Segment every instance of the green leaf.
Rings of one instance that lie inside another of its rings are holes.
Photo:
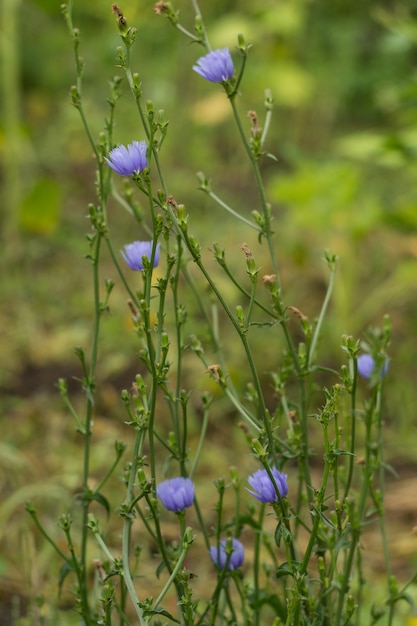
[[[328,507],[322,506],[319,507],[313,507],[312,515],[318,515],[323,523],[330,528],[337,531],[337,527],[332,523],[330,519],[325,516],[323,512],[325,509],[326,511]]]
[[[58,595],[60,596],[62,591],[62,587],[65,580],[67,576],[71,573],[75,571],[73,565],[67,561],[65,561],[60,568],[59,577]]]
[[[280,547],[281,541],[282,540],[286,543],[290,541],[291,539],[291,534],[284,522],[280,519],[275,530],[275,536],[274,534],[275,543],[277,547]]]
[[[143,616],[146,620],[147,619],[155,615],[163,615],[163,616],[168,618],[172,621],[178,624],[180,624],[180,622],[175,618],[167,611],[161,608],[156,608],[158,609],[147,609],[143,610]]]
[[[287,615],[286,604],[281,602],[277,594],[268,594],[261,590],[260,589],[258,595],[251,594],[250,599],[250,604],[252,609],[258,612],[262,607],[264,605],[268,605],[272,607],[276,615],[281,619],[282,623],[286,622]]]
[[[109,503],[107,499],[102,493],[98,492],[94,492],[91,499],[99,503],[105,509],[108,516],[110,515],[110,507]]]
[[[162,572],[165,568],[166,566],[164,562],[162,561],[161,561],[156,570],[156,575],[159,580],[159,578]]]
[[[297,561],[289,561],[291,562],[286,561],[279,566],[276,572],[276,578],[280,578],[286,576],[291,576],[293,577],[295,573],[299,570],[301,563]]]

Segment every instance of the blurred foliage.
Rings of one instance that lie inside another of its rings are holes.
[[[275,107],[267,148],[279,161],[264,160],[263,169],[271,203],[287,302],[316,317],[327,278],[320,259],[326,247],[339,256],[338,281],[321,350],[328,365],[340,360],[340,334],[360,335],[369,324],[379,324],[384,313],[390,314],[393,322],[392,362],[387,403],[387,427],[392,429],[393,453],[413,460],[416,434],[415,399],[415,342],[417,318],[417,176],[417,8],[411,1],[345,0],[213,0],[202,7],[213,47],[236,46],[238,31],[253,45],[242,87],[241,110],[256,110],[262,125],[264,88],[272,89]],[[13,539],[0,537],[2,548],[8,541],[12,552],[0,560],[0,575],[22,582],[39,567],[45,576],[51,553],[40,554],[40,564],[28,563],[25,572],[19,571],[21,546],[32,541],[21,507],[29,491],[48,504],[52,523],[58,507],[49,502],[76,487],[76,467],[63,471],[59,462],[77,447],[61,406],[52,392],[57,377],[78,374],[72,347],[89,341],[90,285],[85,240],[87,203],[94,200],[94,163],[76,111],[71,107],[68,93],[75,76],[71,46],[57,0],[2,0],[2,91],[0,135],[2,170],[0,309],[0,392],[3,398],[4,439],[0,451],[0,467],[7,479],[3,482],[0,520],[18,531]],[[242,155],[225,97],[190,70],[202,50],[190,45],[162,18],[155,16],[150,0],[127,0],[120,4],[130,24],[139,28],[132,63],[141,76],[145,94],[171,121],[162,159],[174,197],[187,205],[194,233],[200,234],[208,259],[213,240],[226,249],[232,271],[245,273],[240,246],[247,237],[198,191],[195,171],[204,170],[218,195],[248,216],[257,199],[241,160]],[[118,72],[115,49],[120,44],[109,1],[75,1],[74,20],[81,30],[81,50],[86,62],[83,99],[88,117],[96,134],[104,127],[110,78]],[[98,412],[120,419],[119,390],[128,383],[138,365],[122,291],[115,288],[111,315],[104,324],[100,375],[104,387]],[[117,107],[116,143],[137,139],[138,125],[126,85]],[[115,204],[110,210],[110,226],[118,246],[132,238],[129,217]],[[265,355],[265,370],[272,366],[278,350],[259,330],[259,352]],[[235,345],[226,347],[237,383],[246,384]],[[188,0],[174,2],[186,27],[192,30],[193,20]],[[189,363],[190,387],[207,384]],[[254,239],[248,243],[261,266],[263,249]],[[111,437],[104,436],[103,464]],[[219,415],[226,406],[219,397]]]

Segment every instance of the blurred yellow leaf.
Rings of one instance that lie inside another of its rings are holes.
[[[210,125],[218,124],[230,115],[231,109],[229,101],[223,92],[219,92],[195,103],[191,110],[191,114],[192,118],[196,123]]]
[[[61,196],[59,185],[54,181],[50,179],[42,179],[37,181],[20,205],[19,214],[19,224],[22,229],[29,232],[42,235],[48,235],[53,233],[57,226],[59,218],[60,196]]]
[[[284,60],[276,61],[272,63],[265,64],[263,68],[257,68],[264,84],[271,89],[274,98],[277,103],[287,106],[299,106],[307,102],[310,98],[313,92],[314,84],[314,78],[295,62]]]

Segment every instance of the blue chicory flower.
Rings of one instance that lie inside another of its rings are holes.
[[[231,78],[234,71],[234,67],[230,52],[228,48],[224,48],[213,51],[198,59],[192,70],[195,71],[208,81],[218,83],[225,81]]]
[[[215,565],[222,569],[227,565],[228,571],[236,569],[242,565],[244,560],[244,548],[241,542],[233,537],[231,547],[232,551],[229,557],[227,553],[229,552],[228,544],[229,540],[221,540],[217,546],[210,547],[210,555]]]
[[[266,469],[261,469],[254,472],[248,479],[248,481],[253,490],[247,489],[248,492],[261,502],[266,503],[271,503],[278,500],[276,489]],[[280,472],[276,467],[272,467],[271,472],[279,492],[280,497],[283,498],[288,494],[287,475]]]
[[[368,380],[372,377],[375,367],[375,362],[373,356],[367,353],[364,353],[359,356],[357,360],[357,365],[359,374],[364,378]],[[382,376],[388,372],[388,359],[386,359],[384,364],[381,368],[380,375]]]
[[[121,145],[110,151],[109,158],[104,157],[109,166],[120,175],[125,176],[132,176],[135,174],[139,174],[143,169],[147,167],[148,163],[146,156],[147,145],[145,141],[134,141],[127,146]]]
[[[161,501],[165,508],[170,511],[179,512],[192,505],[194,498],[195,489],[193,481],[191,479],[182,477],[177,477],[163,481],[159,484],[156,489],[157,496]]]
[[[151,260],[153,241],[136,241],[125,245],[125,251],[120,251],[123,258],[129,267],[133,270],[144,270],[143,257],[146,257]],[[158,243],[156,247],[153,266],[155,267],[158,265],[160,257],[160,244]]]

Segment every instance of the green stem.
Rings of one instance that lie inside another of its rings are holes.
[[[335,266],[331,265],[330,277],[326,293],[315,328],[309,352],[308,362],[308,366],[311,367],[313,361],[315,356],[316,348],[317,344],[320,334],[322,326],[324,320],[334,287],[335,273]]]
[[[213,201],[214,200],[217,204],[223,208],[230,214],[250,227],[258,232],[262,232],[260,227],[256,224],[252,222],[237,212],[228,205],[219,197],[216,194],[209,190],[205,191]]]
[[[210,407],[205,407],[201,428],[199,439],[193,463],[188,476],[192,479],[194,475],[196,469],[199,462],[204,443],[209,419]]]
[[[392,597],[392,573],[390,553],[388,547],[385,512],[385,471],[383,455],[384,445],[382,431],[383,422],[382,415],[382,402],[383,382],[384,378],[382,375],[377,391],[375,413],[377,424],[377,439],[379,455],[379,487],[378,508],[380,528],[383,548],[388,590],[390,600],[388,621],[387,626],[392,626],[395,609],[395,603]]]
[[[251,295],[250,292],[240,285],[230,270],[224,258],[222,260],[219,264],[225,272],[228,277],[232,283],[239,291],[241,293],[250,300]],[[254,298],[254,303],[264,312],[276,320],[278,319],[274,312],[270,310],[265,306],[258,300]],[[278,322],[274,322],[271,324],[275,324]]]
[[[189,546],[183,545],[181,552],[179,556],[176,564],[169,577],[167,581],[156,600],[154,606],[154,611],[159,606],[169,589],[175,581],[178,574],[181,570],[186,556],[189,550]]]
[[[173,416],[175,437],[179,452],[180,468],[181,475],[185,476],[185,466],[186,444],[187,433],[186,410],[186,403],[183,407],[183,437],[181,442],[179,419],[179,408],[181,388],[182,364],[182,357],[184,348],[182,338],[182,321],[179,317],[180,312],[179,307],[178,291],[179,277],[182,258],[182,239],[177,235],[177,261],[175,273],[171,282],[174,305],[174,312],[176,339],[176,356],[177,360],[176,367],[175,395],[174,404],[174,412]]]
[[[350,433],[350,450],[348,474],[343,500],[345,501],[349,493],[352,480],[355,460],[356,434],[356,393],[358,373],[357,362],[356,356],[353,360],[353,374],[351,396]]]
[[[260,141],[260,145],[262,149],[269,131],[270,126],[272,119],[272,104],[273,102],[271,92],[268,88],[265,93],[265,102],[267,107],[264,124]]]
[[[101,536],[99,532],[95,532],[94,535],[96,540],[102,551],[105,555],[107,559],[114,563],[116,561],[115,560],[108,547]]]
[[[124,452],[116,453],[116,457],[110,468],[108,470],[98,485],[95,490],[96,493],[100,492],[113,473],[119,462],[123,453]]]
[[[129,559],[130,551],[130,537],[132,522],[130,507],[132,507],[135,500],[134,487],[137,477],[137,468],[138,460],[142,450],[145,438],[145,431],[141,430],[136,433],[129,476],[125,501],[127,512],[123,522],[122,545],[122,559],[124,580],[137,615],[139,619],[141,626],[145,626],[145,622],[142,611],[139,606],[139,601],[134,587],[130,569]]]
[[[194,254],[194,260],[207,281],[230,320],[238,335],[242,343],[251,372],[258,399],[262,421],[266,433],[268,438],[270,452],[272,455],[274,449],[272,432],[269,415],[267,410],[258,374],[246,336],[240,327],[239,324],[233,315],[219,290],[199,258]],[[191,253],[193,252],[193,247],[188,240],[188,236],[185,235],[187,245]]]
[[[300,390],[302,413],[301,411],[302,421],[301,427],[302,437],[302,450],[301,461],[304,477],[306,484],[307,495],[310,505],[313,499],[313,491],[311,487],[311,478],[308,460],[307,402],[304,379],[304,373],[301,368],[298,356],[287,326],[284,315],[284,307],[281,296],[281,285],[275,253],[272,239],[271,220],[270,209],[267,203],[262,179],[259,168],[259,163],[252,151],[244,130],[242,124],[235,100],[237,94],[235,92],[229,96],[236,124],[243,144],[251,164],[255,179],[263,215],[264,223],[264,233],[267,243],[275,281],[279,296],[277,303],[277,311],[280,317],[280,321],[288,348],[291,354],[295,370],[297,374]]]
[[[130,542],[130,534],[132,522],[129,518],[125,518],[123,527],[122,544],[122,559],[124,580],[141,626],[146,626],[147,623],[144,619],[142,610],[139,605],[139,600],[134,587],[129,564]]]
[[[350,520],[351,528],[351,541],[347,559],[344,568],[344,574],[340,588],[336,615],[335,624],[339,624],[341,620],[344,603],[349,586],[354,557],[360,538],[362,521],[364,516],[366,503],[370,488],[373,473],[372,458],[371,454],[372,442],[371,440],[373,415],[376,402],[376,392],[374,392],[371,402],[366,412],[365,419],[366,432],[365,441],[365,454],[364,469],[358,507],[354,520]]]
[[[253,575],[254,595],[255,599],[259,597],[260,583],[260,565],[261,549],[262,529],[265,512],[265,505],[266,504],[262,503],[259,510],[259,515],[257,527],[254,540],[254,552]],[[260,621],[260,611],[255,611],[255,626],[259,626],[261,622]]]
[[[46,540],[53,548],[58,555],[63,559],[63,561],[70,565],[72,564],[72,560],[67,557],[58,546],[51,538],[47,533],[38,518],[35,510],[29,502],[26,506],[26,509],[31,516],[36,526],[42,535]]]
[[[211,51],[211,47],[207,35],[202,16],[197,0],[191,0],[192,5],[195,13],[196,21],[198,21],[202,35],[201,43],[209,53]]]

